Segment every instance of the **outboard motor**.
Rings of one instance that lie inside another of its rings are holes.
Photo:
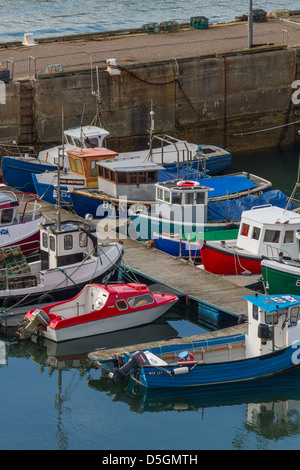
[[[150,363],[147,358],[145,354],[141,351],[138,351],[132,355],[128,362],[118,369],[119,368],[114,369],[115,373],[110,373],[109,376],[113,384],[118,384],[126,377],[132,372],[136,373],[136,372],[140,371],[140,368],[145,365],[150,365]]]
[[[28,339],[40,328],[45,328],[49,324],[50,320],[49,316],[42,310],[40,309],[36,309],[32,314],[30,320],[27,320],[27,324],[25,326],[21,326],[16,334],[16,336],[20,338],[18,339],[24,340]]]

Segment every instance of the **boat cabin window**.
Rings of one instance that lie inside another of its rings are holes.
[[[127,181],[127,174],[122,172],[120,173],[118,173],[118,183],[125,183],[126,185]]]
[[[182,201],[182,194],[179,192],[173,192],[172,195],[172,204],[177,204],[181,205]]]
[[[90,176],[95,177],[97,176],[98,172],[97,166],[96,164],[96,160],[92,160],[90,166]]]
[[[264,242],[277,243],[279,242],[280,232],[279,230],[273,230],[267,229],[265,232],[264,238]]]
[[[118,300],[116,301],[116,305],[119,310],[125,310],[129,307],[128,306],[125,300],[121,299],[123,300]]]
[[[185,204],[190,205],[192,205],[194,202],[194,193],[186,193],[185,196]]]
[[[294,231],[292,230],[287,230],[286,232],[285,230],[284,239],[284,243],[293,243],[294,241]]]
[[[76,138],[74,138],[74,142],[77,147],[81,148],[81,143],[80,139]]]
[[[1,213],[1,224],[7,224],[12,222],[13,216],[13,211],[15,211],[11,208],[7,208],[9,209],[3,209]]]
[[[86,247],[88,243],[88,237],[87,233],[83,232],[82,231],[79,235],[79,246],[82,247]]]
[[[151,294],[146,294],[134,297],[128,299],[128,303],[131,308],[135,308],[149,304],[153,303],[154,302],[153,298]]]
[[[196,204],[204,204],[205,202],[205,193],[203,192],[197,192],[196,195]]]
[[[86,148],[94,148],[98,146],[98,139],[95,137],[86,137],[84,141]]]
[[[48,236],[46,232],[43,232],[42,235],[42,245],[44,248],[48,248]]]
[[[140,172],[138,175],[138,182],[139,184],[146,183],[147,179],[147,173],[145,172]]]
[[[65,135],[66,141],[66,143],[72,145],[73,147],[74,143],[72,139],[71,136],[67,135]]]
[[[259,227],[255,227],[254,225],[252,233],[252,239],[259,240],[261,229]]]
[[[55,237],[51,235],[49,238],[50,240],[50,249],[51,251],[55,251]]]
[[[76,168],[75,164],[74,159],[73,157],[69,156],[69,162],[70,168],[72,172],[76,172]]]
[[[158,187],[156,191],[156,198],[160,200],[163,200],[163,192],[162,188]]]
[[[80,174],[83,174],[83,170],[82,163],[80,159],[75,159],[76,170],[74,170]]]
[[[241,234],[243,236],[248,237],[249,229],[249,224],[243,223],[241,227],[240,235]]]
[[[164,191],[164,198],[165,202],[168,202],[169,204],[170,200],[170,192],[168,191]]]
[[[64,236],[64,249],[67,250],[71,250],[73,247],[73,236],[69,234]]]
[[[253,319],[258,320],[258,306],[257,306],[253,304],[252,307],[252,315]]]
[[[273,318],[274,320],[274,325],[278,324],[279,319],[280,315],[274,314],[267,314],[266,312],[265,319],[265,323],[271,325],[273,324]],[[281,314],[286,312],[287,314],[287,309],[283,310],[280,310]]]
[[[156,182],[156,180],[157,172],[153,171],[149,171],[148,174],[148,182]]]
[[[137,173],[133,172],[130,172],[129,175],[129,184],[136,184],[137,182]]]
[[[299,319],[299,312],[300,308],[298,307],[292,307],[290,311],[290,324],[292,325],[296,325]]]

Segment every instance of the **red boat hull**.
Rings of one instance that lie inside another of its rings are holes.
[[[251,274],[261,274],[261,258],[259,257],[243,255],[237,252],[232,252],[228,250],[213,246],[204,242],[200,245],[201,255],[201,259],[205,270],[214,274],[225,275],[236,275],[248,273]]]
[[[15,241],[12,243],[3,245],[3,247],[8,247],[18,245],[21,249],[25,257],[35,252],[39,249],[40,241],[40,231],[37,227],[37,231],[21,241]]]

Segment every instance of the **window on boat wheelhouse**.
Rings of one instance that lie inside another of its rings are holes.
[[[12,222],[13,214],[13,209],[11,208],[7,209],[3,209],[1,215],[1,224],[7,224]]]

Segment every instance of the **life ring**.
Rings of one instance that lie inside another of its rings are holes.
[[[196,181],[181,180],[183,181],[178,181],[177,184],[178,187],[199,187],[200,185],[200,183]]]

